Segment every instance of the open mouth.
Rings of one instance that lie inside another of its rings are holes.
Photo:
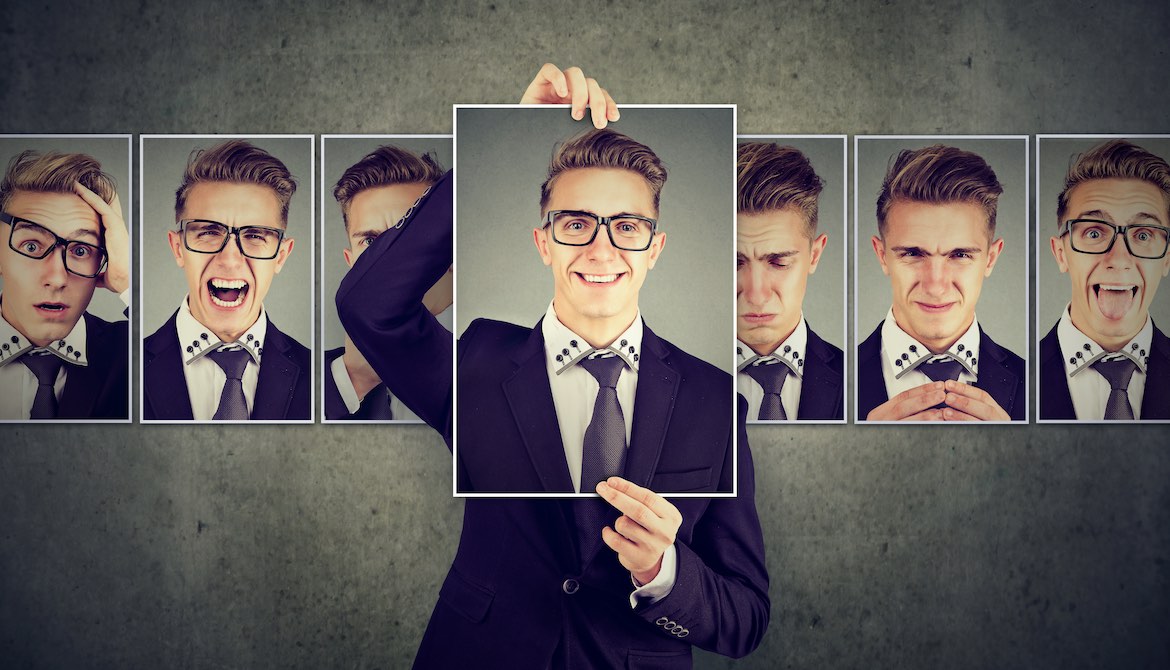
[[[614,285],[625,273],[611,274],[594,274],[576,273],[579,278],[584,282],[591,285],[600,286]]]
[[[1118,320],[1124,317],[1130,310],[1136,298],[1137,286],[1133,284],[1110,284],[1100,283],[1092,286],[1100,313],[1106,318],[1112,320]]]
[[[66,304],[57,302],[45,302],[34,305],[40,311],[51,314],[55,314],[64,313],[68,307]]]
[[[232,280],[215,278],[207,282],[208,293],[212,302],[218,307],[227,308],[239,307],[244,301],[249,289],[249,284],[243,280],[239,279]]]

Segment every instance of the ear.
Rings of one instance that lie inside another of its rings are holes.
[[[352,268],[354,260],[356,258],[348,247],[343,250],[343,256],[346,263],[348,267]]]
[[[994,267],[1003,248],[1004,244],[1003,238],[1000,238],[990,244],[988,252],[988,261],[984,273],[985,278],[990,277]]]
[[[1068,273],[1068,265],[1065,256],[1065,252],[1062,238],[1058,237],[1050,237],[1050,249],[1057,263],[1061,273]]]
[[[282,242],[276,258],[276,262],[275,273],[279,273],[293,250],[295,240],[291,238],[285,238]]]
[[[810,247],[810,264],[808,274],[811,275],[815,273],[820,259],[827,243],[827,235],[823,233],[811,242]]]
[[[646,250],[649,255],[647,269],[653,269],[658,258],[665,246],[666,240],[666,233],[657,233],[651,243],[650,249]]]
[[[533,233],[533,241],[544,265],[548,266],[551,265],[551,255],[549,247],[548,237],[544,228],[534,228]]]
[[[889,272],[884,255],[885,251],[884,242],[877,236],[871,236],[871,245],[884,274],[888,276]]]
[[[171,250],[177,265],[181,268],[185,267],[185,259],[183,253],[181,236],[179,232],[171,230],[167,232],[168,240],[168,244]]]

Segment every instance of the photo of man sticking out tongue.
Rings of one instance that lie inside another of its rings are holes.
[[[181,183],[174,195],[174,224],[166,234],[169,251],[185,276],[187,293],[169,319],[143,342],[143,420],[275,420],[310,420],[311,374],[309,349],[279,330],[264,308],[264,299],[294,250],[294,241],[288,231],[289,206],[298,184],[283,161],[247,141],[235,139],[191,151]]]
[[[1056,200],[1056,229],[1048,244],[1059,271],[1067,275],[1072,294],[1059,319],[1040,343],[1040,420],[1096,421],[1170,419],[1170,341],[1155,324],[1151,311],[1160,281],[1170,272],[1170,257],[1167,253],[1170,224],[1170,164],[1144,147],[1123,139],[1109,139],[1069,158],[1067,143],[1042,138],[1040,148],[1041,164],[1058,162],[1069,165]],[[1043,214],[1037,218],[1050,227],[1052,220]],[[1165,146],[1165,140],[1149,139],[1150,144]],[[1051,207],[1052,199],[1040,204]]]

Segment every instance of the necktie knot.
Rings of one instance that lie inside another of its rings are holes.
[[[251,357],[248,351],[241,349],[219,349],[208,354],[224,372],[228,379],[241,380],[244,372]]]
[[[31,353],[22,357],[21,361],[33,374],[37,379],[39,385],[53,385],[64,361],[55,355],[49,354],[37,354]]]
[[[777,394],[781,392],[789,372],[787,364],[777,362],[775,363],[768,363],[752,364],[743,370],[746,374],[760,384],[766,394]]]
[[[587,358],[582,359],[579,364],[592,374],[600,386],[606,388],[615,388],[621,373],[625,366],[625,361],[621,357],[615,356]]]
[[[937,381],[958,380],[963,368],[962,364],[957,361],[948,359],[942,360],[929,361],[921,365],[918,369],[929,378],[933,381]]]
[[[1136,369],[1136,365],[1131,359],[1121,358],[1123,359],[1098,361],[1091,366],[1107,380],[1113,390],[1127,390],[1133,374]]]

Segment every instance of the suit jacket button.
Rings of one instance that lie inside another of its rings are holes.
[[[579,590],[580,586],[577,580],[571,578],[563,581],[562,586],[563,592],[569,595],[573,595]]]

